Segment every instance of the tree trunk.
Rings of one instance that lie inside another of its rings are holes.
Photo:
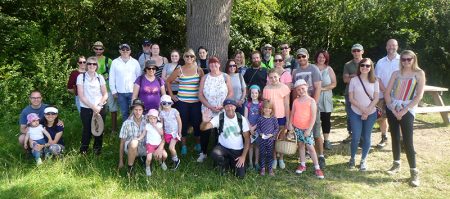
[[[195,52],[199,46],[203,46],[208,49],[208,57],[217,56],[221,61],[221,63],[223,69],[228,58],[228,47],[230,40],[230,19],[233,0],[187,0],[186,18],[187,36],[187,47],[194,49]]]

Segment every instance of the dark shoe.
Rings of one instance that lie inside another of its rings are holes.
[[[383,136],[379,144],[377,144],[377,148],[381,149],[385,147],[387,144],[388,138],[385,136]]]
[[[130,177],[134,176],[134,166],[130,166],[129,164],[127,173],[128,177]]]
[[[178,161],[174,161],[173,164],[173,170],[176,170],[178,168],[181,161],[179,158]]]
[[[324,148],[327,150],[331,150],[332,148],[331,142],[329,140],[325,140],[324,143]]]
[[[344,144],[350,143],[352,140],[351,134],[349,134],[347,138],[342,141]]]
[[[354,159],[350,159],[348,163],[348,168],[350,169],[354,169],[355,167],[355,160]]]
[[[323,157],[319,157],[318,159],[319,165],[321,170],[324,170],[326,166],[325,158]]]
[[[400,172],[401,168],[400,162],[398,162],[394,161],[392,167],[386,172],[390,175],[393,175],[399,172]]]

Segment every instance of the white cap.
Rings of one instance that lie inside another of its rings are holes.
[[[308,85],[304,79],[300,79],[296,81],[294,85],[295,88],[302,85]]]
[[[58,109],[57,109],[54,107],[48,107],[44,109],[44,114],[49,113],[58,113]]]

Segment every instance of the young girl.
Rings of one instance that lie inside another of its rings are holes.
[[[31,113],[27,115],[27,120],[28,130],[25,138],[24,147],[26,150],[28,147],[28,141],[30,142],[29,143],[32,148],[32,154],[34,157],[36,161],[37,165],[38,165],[42,164],[41,155],[42,150],[44,146],[48,146],[47,145],[46,141],[45,143],[44,134],[48,139],[51,144],[53,141],[52,137],[50,135],[43,127],[39,122],[39,116],[35,113]]]
[[[261,112],[261,116],[257,119],[256,131],[260,137],[259,143],[260,151],[260,164],[261,166],[260,175],[265,175],[265,169],[267,165],[269,171],[269,175],[274,176],[274,172],[272,166],[274,160],[273,156],[274,146],[275,141],[278,131],[279,126],[277,118],[274,117],[273,104],[267,100],[263,100],[263,106]]]
[[[301,162],[296,171],[295,171],[298,175],[307,170],[306,169],[305,145],[309,152],[313,161],[315,169],[315,174],[317,178],[323,179],[324,177],[323,172],[322,172],[318,163],[318,160],[314,146],[314,140],[312,132],[311,132],[314,125],[316,116],[317,106],[314,99],[309,96],[307,92],[308,88],[308,85],[305,80],[301,79],[296,81],[294,86],[299,97],[294,100],[290,117],[291,121],[289,129],[293,128],[297,136],[300,158]]]
[[[251,141],[248,158],[249,156],[249,168],[253,168],[254,165],[256,171],[259,171],[259,147],[256,140],[259,137],[255,131],[256,127],[256,122],[260,115],[260,111],[262,104],[260,100],[260,87],[257,85],[253,85],[249,87],[250,93],[250,98],[245,105],[244,116],[249,119],[248,120],[250,125]],[[253,163],[253,153],[255,156],[255,162],[254,160],[255,165]]]
[[[150,165],[152,160],[152,156],[155,156],[156,159],[161,161],[161,167],[163,170],[167,170],[167,167],[165,163],[165,159],[167,158],[167,154],[164,148],[163,132],[162,125],[158,120],[159,112],[155,109],[150,109],[147,115],[148,122],[145,126],[145,128],[138,140],[139,141],[143,139],[146,135],[146,149],[147,153],[146,164],[146,175],[151,177],[151,170]]]
[[[161,109],[160,116],[164,129],[164,138],[167,144],[169,142],[169,150],[171,154],[174,165],[173,168],[175,170],[177,169],[180,163],[180,159],[177,157],[177,153],[175,147],[177,142],[181,140],[181,128],[182,122],[178,111],[171,107],[173,103],[169,95],[163,95],[161,98]]]

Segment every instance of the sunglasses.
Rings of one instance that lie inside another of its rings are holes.
[[[51,112],[47,113],[44,114],[46,115],[57,115],[57,113]]]
[[[281,50],[289,49],[289,47],[281,47]]]
[[[187,55],[183,57],[187,58],[194,58],[196,56],[192,55]]]
[[[306,58],[308,56],[304,55],[297,55],[297,59]]]
[[[405,61],[410,62],[414,59],[412,58],[401,58],[402,63],[403,62],[407,62]]]
[[[123,49],[120,50],[122,51],[129,51],[131,50],[127,48],[123,48]]]
[[[105,50],[103,48],[94,48],[94,50],[98,51]]]
[[[99,64],[95,63],[87,63],[87,65],[92,65],[97,66]]]
[[[273,61],[278,62],[282,62],[284,60],[280,59],[276,59]]]
[[[86,64],[86,61],[78,61],[79,64]]]
[[[147,67],[146,70],[152,70],[156,71],[158,69],[154,67]]]
[[[361,69],[363,67],[367,68],[371,68],[371,64],[360,64]]]
[[[360,52],[362,51],[358,49],[354,49],[354,50],[351,51],[353,52]]]
[[[169,104],[169,106],[173,104],[173,102],[163,102],[165,101],[161,102],[161,105],[166,106],[168,106]]]
[[[233,67],[237,67],[237,65],[235,64],[231,64],[228,66]]]

